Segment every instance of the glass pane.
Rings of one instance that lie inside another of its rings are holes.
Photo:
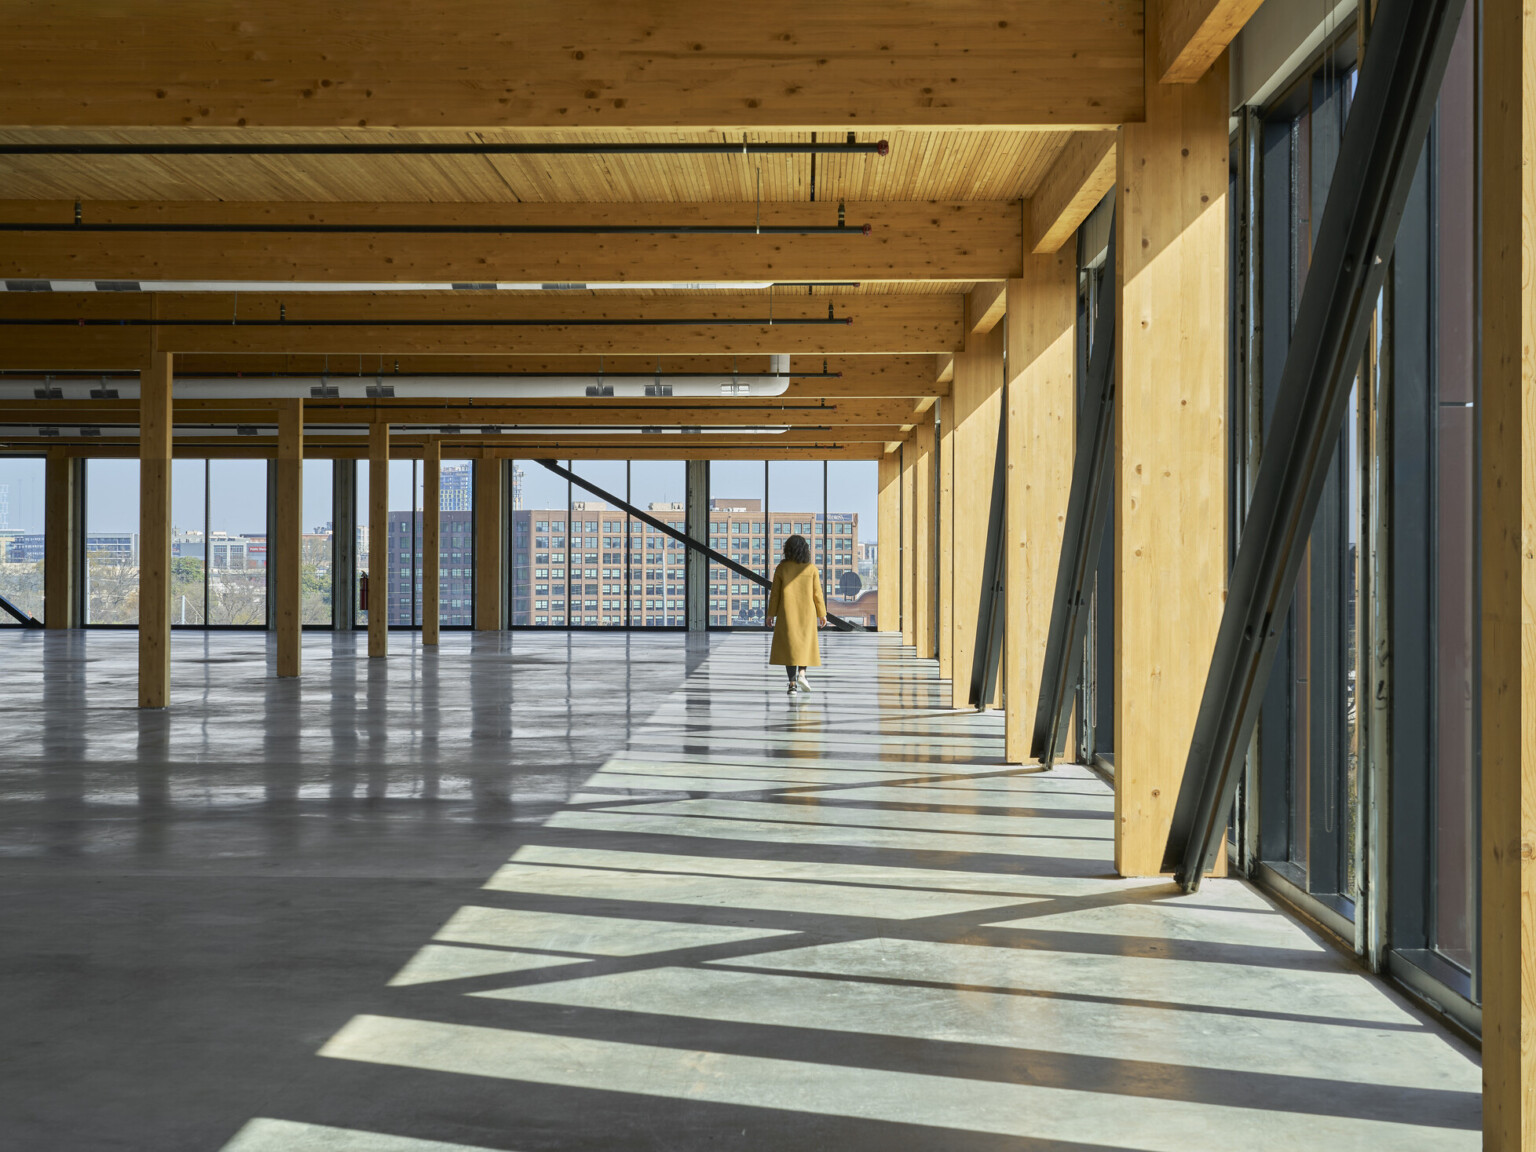
[[[629,600],[631,627],[682,627],[686,625],[686,547],[640,522],[630,522],[631,539]],[[685,528],[686,469],[682,461],[633,461],[630,465],[630,503],[680,531]]]
[[[825,508],[824,467],[820,461],[772,461],[769,466],[769,501],[771,528],[768,553],[770,572],[782,558],[784,543],[793,535],[803,536],[811,546],[813,563],[825,571],[822,561],[822,519]]]
[[[512,624],[516,626],[565,626],[567,622],[566,566],[568,543],[566,531],[571,494],[569,483],[532,460],[513,461],[513,498],[511,554]]]
[[[20,610],[38,620],[44,620],[44,575],[46,461],[41,458],[0,458],[0,594]],[[0,626],[21,625],[7,613],[0,613]]]
[[[827,463],[827,563],[823,571],[827,587],[829,610],[854,622],[874,628],[877,595],[874,590],[875,546],[874,535],[877,522],[878,482],[878,463],[874,461],[832,461]],[[866,544],[861,530],[868,530],[870,534],[866,555]]]
[[[1272,868],[1346,918],[1354,915],[1356,836],[1359,807],[1359,730],[1355,690],[1358,655],[1355,637],[1360,558],[1361,460],[1357,387],[1332,459],[1265,702],[1260,728],[1260,855]],[[1337,154],[1354,73],[1330,66],[1317,71],[1281,102],[1283,109],[1266,124],[1261,198],[1264,253],[1262,291],[1264,419],[1269,420]]]
[[[715,461],[710,463],[710,546],[766,578],[771,578],[769,547],[765,516],[766,464],[759,461]],[[713,561],[709,566],[708,617],[711,626],[762,626],[765,621],[766,589]]]
[[[474,586],[473,464],[469,461],[444,461],[441,466],[439,581],[440,610],[439,621],[445,627],[472,627]]]
[[[137,624],[138,616],[139,512],[139,461],[131,460],[101,459],[88,461],[85,471],[86,529],[86,600],[86,624]]]
[[[307,625],[330,625],[333,621],[333,462],[329,460],[305,460],[303,464],[302,487],[301,623]]]
[[[366,460],[358,460],[356,466],[354,513],[357,534],[354,585],[354,626],[366,628],[368,621],[368,612],[365,607],[362,591],[363,577],[372,571],[370,564],[370,532],[369,517],[370,463]]]
[[[618,509],[575,484],[572,494],[572,521],[569,539],[571,622],[587,626],[624,627],[626,619],[627,526],[630,518]],[[627,463],[623,461],[574,461],[571,470],[610,493],[627,499]]]
[[[393,627],[418,623],[420,542],[419,533],[419,462],[410,460],[391,460],[389,464],[387,552],[383,569],[387,574],[387,596],[388,624]]]
[[[268,476],[266,460],[214,460],[210,462],[209,482],[210,498],[208,577],[209,624],[265,627],[267,623],[267,492]]]
[[[1469,972],[1473,968],[1478,890],[1478,761],[1475,710],[1477,591],[1477,421],[1475,363],[1476,322],[1475,47],[1471,9],[1464,16],[1441,93],[1435,136],[1435,385],[1436,391],[1435,500],[1435,735],[1432,809],[1434,854],[1431,946]]]
[[[172,466],[171,621],[174,626],[202,626],[206,624],[208,586],[206,576],[208,559],[206,486],[208,461],[201,459],[175,459]]]

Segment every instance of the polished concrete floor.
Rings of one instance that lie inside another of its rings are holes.
[[[7,692],[0,705],[0,1149],[411,1152],[673,1149],[1473,1149],[1480,1143],[1477,1058],[1243,883],[1226,880],[1184,899],[1168,883],[1113,878],[1111,793],[1079,768],[1042,773],[1002,766],[999,718],[947,711],[937,674],[885,637],[831,635],[810,696],[788,697],[761,636],[449,635],[433,654],[399,634],[389,661],[368,662],[361,637],[307,636],[302,683],[274,681],[264,635],[176,636],[172,709],[158,714],[134,710],[133,634],[0,634]]]

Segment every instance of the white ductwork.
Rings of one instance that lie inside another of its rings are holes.
[[[338,375],[278,377],[175,377],[174,396],[187,399],[383,398],[480,399],[704,399],[774,397],[783,395],[789,386],[789,355],[773,355],[770,374],[683,375],[662,373],[651,375],[450,376]],[[103,399],[110,392],[122,400],[139,397],[138,376],[62,377],[30,376],[0,378],[0,399]]]

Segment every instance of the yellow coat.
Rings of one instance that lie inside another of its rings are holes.
[[[776,618],[769,662],[775,665],[820,666],[817,620],[827,615],[819,571],[814,565],[784,560],[775,569],[766,615]]]

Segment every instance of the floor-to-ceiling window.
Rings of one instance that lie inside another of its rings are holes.
[[[1391,559],[1392,707],[1390,780],[1391,859],[1389,937],[1394,953],[1469,1000],[1481,999],[1477,993],[1479,782],[1477,722],[1478,514],[1477,214],[1475,5],[1469,5],[1450,60],[1430,138],[1416,175],[1396,245],[1391,279],[1392,451]]]
[[[1478,460],[1476,75],[1478,4],[1468,6],[1399,231],[1368,345],[1356,376],[1265,697],[1242,806],[1244,864],[1364,953],[1475,1028],[1478,922]],[[1263,448],[1354,91],[1354,32],[1347,27],[1291,88],[1244,118],[1235,157],[1241,167],[1233,265],[1242,279],[1235,301],[1233,498],[1246,499]]]
[[[1356,619],[1360,569],[1362,454],[1360,407],[1362,391],[1356,382],[1347,420],[1337,442],[1260,720],[1258,852],[1264,867],[1335,916],[1351,922],[1356,911],[1360,777]],[[1262,241],[1258,314],[1263,353],[1258,366],[1264,424],[1272,415],[1318,228],[1336,162],[1355,77],[1345,40],[1266,111],[1260,123],[1257,205]]]
[[[0,597],[22,613],[37,620],[44,620],[44,560],[46,463],[42,457],[0,457]],[[21,624],[9,612],[0,612],[0,627]]]
[[[369,554],[369,462],[361,461],[357,468],[356,506],[359,580],[365,571],[370,575],[369,598],[385,608],[390,628],[420,628],[423,608],[425,466],[421,460],[397,460],[388,461],[387,555],[374,565]],[[440,466],[439,531],[439,625],[445,628],[465,628],[473,626],[474,547],[472,463],[445,459]],[[367,614],[360,597],[357,606],[357,626],[366,625]],[[374,578],[380,573],[386,577],[382,586]]]
[[[136,625],[138,621],[139,509],[139,461],[132,459],[88,459],[84,466],[84,622],[89,625]]]
[[[335,562],[333,508],[334,482],[334,462],[330,460],[305,459],[302,470],[301,623],[306,626],[330,626],[333,621],[333,587]]]
[[[567,573],[568,545],[567,526],[572,495],[570,483],[531,459],[512,461],[513,502],[509,547],[512,626],[563,627],[567,625]]]
[[[709,466],[709,546],[766,579],[770,579],[776,556],[769,553],[767,526],[767,464],[762,461],[712,461]],[[766,591],[762,586],[713,561],[709,566],[708,621],[713,627],[751,627],[765,624]]]
[[[874,628],[877,592],[873,589],[878,497],[878,462],[838,460],[826,462],[824,535],[826,560],[822,568],[829,611],[853,622]]]
[[[632,544],[630,558],[630,627],[686,627],[686,548],[682,543],[633,518],[630,527]],[[686,468],[683,461],[631,461],[629,503],[678,531],[685,531]]]
[[[1088,582],[1088,619],[1083,642],[1082,671],[1076,696],[1078,753],[1086,762],[1095,757],[1104,763],[1113,763],[1114,733],[1114,503],[1111,499],[1098,557]],[[1108,246],[1114,209],[1113,191],[1101,201],[1080,228],[1077,236],[1076,343],[1076,371],[1079,413],[1083,411],[1088,379],[1089,358],[1099,338],[1112,339],[1114,333],[1100,330],[1098,309],[1106,283],[1113,289],[1113,270]],[[1106,462],[1105,482],[1114,491],[1114,453]]]
[[[268,620],[268,460],[215,459],[207,462],[206,488],[208,499],[206,528],[208,621],[210,625],[266,627]]]
[[[577,484],[573,484],[571,511],[571,623],[597,627],[623,627],[627,624],[626,607],[627,558],[629,518],[619,507]],[[629,466],[627,461],[575,461],[570,470],[603,491],[628,502]]]

